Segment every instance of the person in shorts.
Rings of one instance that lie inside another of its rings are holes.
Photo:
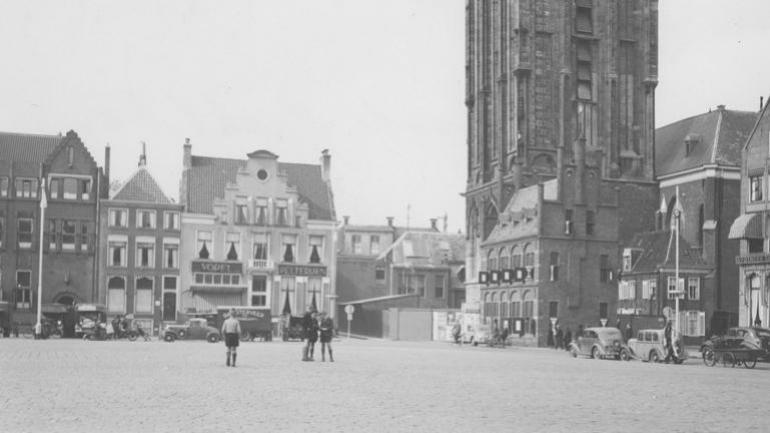
[[[235,317],[235,309],[230,309],[229,316],[224,322],[222,326],[221,332],[224,337],[225,344],[227,348],[227,357],[226,366],[230,366],[235,367],[236,365],[237,348],[239,345],[239,339],[241,331],[240,322]]]
[[[332,351],[331,342],[333,335],[334,325],[333,320],[324,312],[320,312],[320,336],[322,356],[322,361],[325,361],[325,350],[328,349],[329,357],[330,362],[334,362]]]

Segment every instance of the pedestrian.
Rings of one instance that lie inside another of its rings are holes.
[[[325,312],[321,312],[320,315],[321,320],[320,323],[320,336],[322,355],[322,362],[325,361],[325,352],[328,348],[329,358],[330,362],[334,362],[331,343],[332,338],[333,334],[334,325],[333,321]]]
[[[228,318],[224,322],[222,326],[221,332],[224,337],[225,344],[227,348],[227,357],[226,366],[236,367],[237,348],[239,345],[239,339],[241,331],[240,322],[235,317],[235,309],[231,307]]]
[[[503,348],[505,347],[506,343],[509,333],[507,326],[503,326],[501,331],[500,334],[500,342]]]
[[[563,332],[559,324],[556,325],[556,330],[555,341],[556,349],[563,349]]]
[[[571,332],[569,328],[567,328],[565,333],[564,336],[564,346],[565,350],[569,350],[569,346],[572,340],[572,336]]]
[[[547,346],[550,347],[554,347],[555,345],[554,339],[555,335],[554,328],[552,325],[550,328],[549,326],[549,331],[547,337]]]
[[[453,326],[452,331],[452,335],[455,344],[460,344],[461,342],[460,338],[461,336],[461,326],[459,322],[456,322]]]
[[[664,362],[668,364],[672,359],[676,361],[676,356],[674,353],[672,337],[672,328],[671,323],[672,322],[668,321],[664,330],[664,339],[666,352],[666,356]]]
[[[121,317],[122,316],[118,315],[111,321],[111,323],[113,330],[114,335],[114,339],[118,340],[121,336],[120,329]]]
[[[317,321],[312,310],[312,306],[308,306],[306,311],[302,319],[303,335],[306,340],[306,343],[303,349],[302,361],[312,361],[311,352],[314,348],[315,342],[317,341],[318,327]]]
[[[112,340],[114,337],[114,328],[111,322],[108,322],[106,325],[106,332],[107,338],[108,340]]]

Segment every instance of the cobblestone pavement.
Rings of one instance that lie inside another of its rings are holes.
[[[0,432],[110,432],[351,431],[399,432],[418,431],[594,432],[643,431],[680,432],[769,431],[764,400],[770,385],[770,365],[760,363],[755,370],[705,366],[698,360],[690,360],[683,366],[570,358],[567,353],[545,349],[456,347],[447,344],[346,340],[334,342],[336,363],[308,362],[299,361],[301,343],[243,343],[239,350],[238,368],[224,367],[224,345],[201,342],[88,342],[69,340],[0,339]]]

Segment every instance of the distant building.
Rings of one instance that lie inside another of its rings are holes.
[[[279,162],[278,156],[264,149],[249,153],[246,159],[218,158],[192,155],[192,147],[188,140],[184,145],[183,170],[180,192],[180,202],[185,210],[182,216],[182,248],[180,252],[180,310],[187,312],[211,311],[219,306],[244,305],[267,307],[275,317],[288,309],[293,314],[300,314],[315,302],[317,309],[326,311],[335,317],[337,298],[335,280],[336,271],[335,246],[336,223],[330,177],[331,156],[324,150],[319,165]]]
[[[739,322],[740,326],[760,325],[766,327],[770,324],[770,251],[768,221],[770,213],[770,197],[768,185],[770,158],[769,147],[770,115],[768,111],[769,99],[762,109],[757,120],[750,133],[742,150],[741,179],[740,193],[730,199],[740,200],[740,216],[733,222],[729,235],[730,239],[739,240],[739,252],[735,259],[739,269],[737,279],[734,283],[737,288]]]
[[[12,316],[12,320],[32,325],[36,322],[40,243],[40,206],[42,194],[47,194],[43,238],[43,267],[42,296],[43,312],[56,315],[63,313],[63,307],[75,303],[90,303],[98,301],[96,275],[98,257],[95,253],[97,242],[98,199],[106,196],[108,189],[107,178],[75,132],[70,130],[65,136],[6,133],[0,133],[0,300],[5,301],[6,316]],[[40,188],[44,181],[46,190]]]
[[[180,278],[179,255],[181,246],[181,217],[182,207],[167,197],[146,167],[144,152],[140,158],[139,167],[111,198],[100,202],[100,229],[99,302],[105,304],[110,315],[131,314],[144,330],[157,330],[163,323],[176,321]]]

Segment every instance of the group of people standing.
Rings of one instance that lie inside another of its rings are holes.
[[[318,313],[312,310],[312,307],[308,307],[308,309],[304,315],[302,322],[304,337],[306,340],[306,344],[303,348],[302,361],[314,361],[314,349],[320,335],[321,347],[321,360],[325,362],[325,353],[328,348],[329,361],[334,362],[331,342],[334,327],[333,320],[324,312]]]

